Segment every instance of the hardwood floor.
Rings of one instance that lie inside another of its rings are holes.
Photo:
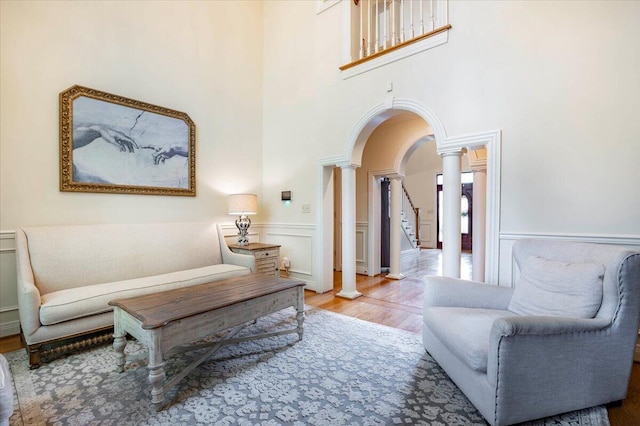
[[[422,277],[426,275],[441,275],[441,252],[437,250],[422,250],[419,255],[402,257],[402,272],[408,277],[399,281],[386,279],[384,274],[373,277],[358,275],[356,281],[358,290],[364,295],[352,301],[334,296],[341,288],[341,273],[334,273],[334,291],[321,294],[306,290],[305,297],[306,304],[361,319],[419,334],[422,328]],[[620,406],[608,408],[611,426],[621,426],[640,425],[640,363],[634,363],[627,397]],[[0,338],[0,354],[22,348],[19,335]],[[471,254],[462,253],[462,278],[471,278]]]

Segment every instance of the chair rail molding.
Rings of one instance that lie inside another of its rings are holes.
[[[500,267],[498,273],[498,281],[499,285],[512,286],[518,278],[518,270],[512,255],[512,248],[515,241],[526,238],[545,239],[607,244],[626,246],[636,250],[640,251],[640,235],[598,234],[552,233],[512,232],[501,232],[499,248]]]

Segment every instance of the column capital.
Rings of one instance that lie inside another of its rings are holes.
[[[346,162],[341,162],[336,164],[336,166],[340,167],[342,169],[355,169],[360,167],[360,164],[352,163],[354,162],[344,161]]]
[[[401,174],[397,173],[392,173],[394,174],[388,174],[385,176],[391,180],[402,180],[405,176]]]
[[[452,156],[456,156],[460,157],[466,152],[466,148],[461,148],[463,149],[457,148],[443,148],[445,149],[441,149],[437,150],[437,153],[443,157]]]

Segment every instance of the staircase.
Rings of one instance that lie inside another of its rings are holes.
[[[419,248],[420,244],[419,225],[420,227],[420,208],[415,207],[407,190],[403,182],[402,186],[403,190],[401,220],[402,228],[411,248],[415,249]]]

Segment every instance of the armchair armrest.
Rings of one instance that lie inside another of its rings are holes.
[[[518,316],[497,319],[493,324],[492,337],[523,335],[547,335],[588,332],[593,331],[600,331],[606,329],[610,324],[609,320],[602,318],[589,319],[564,317],[538,316]]]
[[[512,287],[501,287],[478,282],[447,277],[435,276],[429,276],[425,278],[424,303],[425,307],[433,306],[452,307],[464,307],[505,310],[509,304],[513,291]]]
[[[494,323],[490,334],[487,371],[488,379],[493,385],[498,387],[501,397],[509,399],[509,393],[536,394],[542,389],[556,389],[559,395],[573,395],[577,389],[598,387],[614,389],[618,389],[619,396],[624,397],[634,350],[627,350],[611,330],[611,321],[603,318],[587,319],[561,317],[517,316],[497,319]]]
[[[251,270],[251,272],[256,272],[256,264],[254,256],[235,253],[231,251],[225,241],[220,225],[216,223],[219,239],[220,245],[220,249],[223,263],[227,264],[231,264],[245,267]]]

